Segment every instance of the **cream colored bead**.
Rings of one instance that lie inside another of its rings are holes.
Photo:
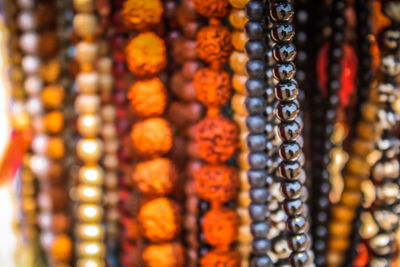
[[[98,45],[95,43],[85,42],[81,41],[83,42],[79,42],[76,46],[76,58],[78,62],[82,64],[86,63],[93,64],[96,59],[97,59],[98,53]]]
[[[118,140],[116,139],[112,139],[110,140],[104,140],[103,147],[104,145],[104,153],[109,154],[116,154],[118,150],[119,146]]]
[[[78,256],[85,257],[91,257],[93,258],[98,257],[103,257],[104,255],[105,249],[103,244],[99,242],[82,242],[77,245],[77,250]]]
[[[87,163],[95,163],[99,161],[101,157],[102,153],[102,144],[100,140],[98,139],[82,139],[78,142],[77,147],[77,154],[80,159]]]
[[[92,94],[96,93],[99,87],[99,76],[96,72],[92,72],[84,73],[86,72],[82,72],[77,75],[76,79],[77,87],[78,92],[84,94]]]
[[[77,189],[77,193],[78,201],[85,202],[96,203],[101,201],[102,197],[102,191],[99,187],[93,186],[84,185],[80,185]]]
[[[91,137],[95,137],[99,134],[100,130],[100,120],[99,116],[90,114],[86,114],[78,117],[77,123],[77,127],[79,134],[86,138]]]
[[[20,46],[24,52],[29,53],[35,53],[37,50],[39,42],[39,37],[36,33],[32,32],[27,32],[23,34],[22,35],[19,40]]]
[[[106,188],[110,189],[117,188],[118,186],[118,176],[116,172],[107,172],[105,176],[105,180],[104,183]]]
[[[116,110],[114,106],[112,105],[107,105],[103,107],[102,106],[101,113],[101,117],[104,122],[113,122],[115,120],[116,116]]]
[[[112,70],[112,62],[111,58],[107,57],[104,57],[100,58],[97,65],[98,65],[98,69],[99,73],[104,74],[110,74]]]
[[[99,78],[99,82],[100,90],[103,91],[108,92],[112,90],[114,82],[113,76],[110,74],[101,74]]]
[[[74,0],[73,3],[73,5],[76,11],[79,12],[89,13],[94,11],[94,5],[93,0]]]
[[[96,165],[97,166],[84,166],[79,169],[78,175],[80,183],[87,185],[101,186],[103,184],[104,178],[104,174],[100,166]]]
[[[103,125],[102,124],[101,131],[101,135],[103,138],[104,139],[115,139],[117,137],[117,133],[115,125],[112,123],[107,123]]]
[[[78,95],[75,101],[75,108],[78,114],[82,114],[95,113],[99,110],[100,104],[100,99],[98,95]]]
[[[93,224],[78,224],[76,228],[76,233],[79,239],[91,241],[102,240],[104,237],[104,232],[100,224],[96,224],[92,223]]]
[[[77,262],[77,267],[105,267],[104,259],[97,259],[85,258],[83,259],[79,259]]]
[[[110,170],[114,170],[118,168],[119,165],[117,164],[119,163],[118,158],[115,154],[108,154],[104,156],[103,163],[105,167],[106,168]]]
[[[77,207],[77,210],[78,220],[84,222],[101,222],[103,217],[103,211],[100,207],[100,206],[92,204],[82,204]]]
[[[95,15],[93,14],[80,13],[75,15],[73,23],[74,27],[74,31],[76,32],[78,36],[82,37],[93,36],[97,33],[96,32],[98,25],[98,21]]]

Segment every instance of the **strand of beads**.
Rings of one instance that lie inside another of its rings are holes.
[[[230,65],[233,71],[232,83],[235,93],[232,98],[231,106],[234,112],[233,118],[237,121],[245,121],[247,116],[262,114],[264,105],[262,97],[255,98],[247,97],[245,85],[248,78],[245,67],[248,60],[245,50],[245,46],[247,39],[244,29],[245,24],[248,19],[245,15],[245,7],[248,0],[239,1],[229,0],[232,8],[229,15],[230,21],[234,29],[232,33],[232,41],[233,51],[230,56]],[[241,258],[240,266],[244,267],[249,266],[251,251],[252,236],[250,229],[250,216],[248,210],[248,206],[251,202],[249,194],[250,187],[247,175],[247,169],[241,169],[239,174],[240,184],[240,191],[238,197],[238,205],[237,212],[240,217],[238,248]],[[256,139],[245,129],[239,129],[239,143],[241,144],[240,151],[241,155],[237,158],[245,157],[253,152],[247,143],[247,138],[251,142],[261,141]],[[257,146],[262,149],[262,145],[250,143]],[[250,102],[250,105],[246,105],[246,101]],[[248,108],[252,109],[249,115]],[[256,112],[253,111],[256,107]],[[237,161],[240,165],[240,160]]]
[[[40,98],[44,114],[43,118],[44,122],[43,131],[38,131],[32,141],[32,149],[35,154],[31,159],[32,168],[39,179],[39,188],[38,201],[40,212],[38,220],[41,232],[41,242],[46,252],[48,264],[70,264],[72,256],[72,242],[69,236],[70,227],[68,191],[64,190],[68,182],[64,175],[66,170],[65,165],[64,123],[65,91],[63,83],[64,68],[61,66],[63,58],[61,47],[61,33],[64,29],[63,18],[59,17],[60,28],[58,30],[57,16],[60,6],[56,7],[56,1],[40,1],[36,7],[36,16],[40,17],[42,21],[38,23],[41,27],[38,43],[39,48],[38,53],[42,62],[36,84],[30,81],[31,85],[41,86]],[[29,45],[29,34],[24,41],[25,45]],[[44,19],[42,14],[51,14]]]
[[[399,45],[398,38],[393,40],[393,36],[398,36],[398,30],[394,28],[388,28],[383,32],[382,45],[382,58],[380,68],[376,76],[380,78],[371,86],[369,100],[362,106],[362,118],[357,126],[356,135],[351,150],[350,158],[343,172],[344,182],[344,189],[341,197],[339,203],[332,208],[331,212],[332,220],[330,224],[331,228],[336,227],[337,231],[331,233],[329,243],[328,266],[336,266],[342,263],[344,259],[344,253],[349,247],[349,236],[352,231],[352,222],[354,218],[354,212],[361,201],[361,195],[360,191],[361,185],[369,177],[371,168],[378,160],[375,145],[384,130],[391,130],[394,125],[398,115],[399,110],[396,104],[399,100],[399,93],[394,89],[398,86],[396,79],[400,73],[397,68],[398,62],[397,52],[399,51]],[[398,23],[398,19],[391,11],[396,6],[393,1],[388,1],[382,6],[394,24]]]
[[[169,196],[173,189],[177,176],[175,167],[171,160],[164,156],[172,149],[173,135],[169,122],[159,116],[164,112],[167,102],[167,94],[165,86],[157,75],[164,69],[167,63],[165,42],[153,31],[148,31],[153,27],[158,25],[162,18],[163,9],[161,1],[157,0],[145,1],[129,0],[124,2],[122,12],[122,19],[128,28],[135,31],[139,34],[131,39],[124,50],[128,69],[138,78],[129,89],[130,108],[139,120],[132,126],[131,137],[134,149],[141,161],[136,164],[132,174],[133,181],[143,197],[138,217],[142,235],[148,243],[142,254],[142,260],[146,266],[183,266],[184,262],[183,248],[179,242],[174,241],[179,234],[181,229],[179,207]],[[159,257],[166,254],[172,255],[169,257]]]
[[[301,141],[302,122],[298,120],[299,104],[297,99],[298,91],[298,86],[294,77],[296,71],[293,61],[296,54],[296,50],[292,42],[294,35],[294,29],[291,23],[294,12],[292,7],[288,1],[272,1],[271,6],[270,15],[273,22],[271,35],[275,43],[273,50],[273,54],[276,61],[273,72],[275,78],[278,82],[275,88],[275,95],[278,100],[275,113],[280,122],[278,129],[280,137],[283,141],[279,149],[279,153],[282,160],[278,168],[277,174],[282,180],[281,184],[285,199],[283,205],[288,217],[287,225],[289,246],[293,251],[290,257],[290,262],[295,266],[311,266],[314,257],[309,249],[310,243],[310,237],[308,233],[308,225],[307,220],[304,216],[304,211],[308,210],[303,191],[305,180],[305,174],[303,169]]]
[[[98,22],[95,12],[94,2],[90,0],[78,1],[80,0],[74,0],[74,6],[76,13],[74,17],[74,33],[82,39],[75,45],[75,58],[79,65],[79,72],[77,73],[75,82],[78,94],[75,100],[75,108],[78,115],[77,122],[77,128],[80,138],[76,147],[76,153],[83,165],[79,167],[78,174],[78,184],[76,188],[76,217],[77,221],[74,226],[75,229],[77,258],[77,266],[104,266],[105,258],[104,235],[102,224],[102,220],[103,208],[101,204],[102,198],[102,190],[104,175],[102,168],[98,165],[102,155],[102,143],[98,137],[100,133],[101,125],[101,120],[99,112],[100,108],[100,98],[98,94],[99,86],[99,75],[96,70],[96,63],[100,48],[99,44],[96,40],[97,36]]]
[[[184,138],[188,146],[194,142],[190,133],[195,124],[203,117],[204,108],[196,99],[195,89],[193,85],[193,78],[196,71],[202,67],[202,63],[198,60],[196,50],[196,36],[201,25],[199,20],[199,16],[194,7],[193,0],[183,0],[177,10],[177,20],[182,30],[183,36],[175,40],[173,51],[174,57],[181,65],[180,70],[173,74],[170,81],[170,88],[179,100],[170,104],[169,111],[169,115],[170,119],[179,130],[180,134]],[[199,202],[194,185],[193,174],[199,167],[201,163],[198,157],[187,151],[189,160],[185,162],[185,167],[186,181],[184,190],[186,199],[185,202],[185,212],[184,225],[186,233],[185,237],[187,245],[186,253],[187,257],[187,266],[197,267],[199,243],[198,235],[199,231],[197,221],[199,213],[198,208]],[[177,120],[172,119],[179,117]]]
[[[238,138],[238,129],[234,123],[220,114],[219,110],[221,106],[227,103],[230,97],[232,89],[231,84],[231,78],[228,72],[223,69],[229,58],[232,48],[230,31],[218,20],[229,14],[229,2],[224,0],[212,0],[208,1],[194,0],[196,11],[209,19],[209,25],[201,28],[197,36],[196,43],[198,57],[210,65],[199,69],[194,76],[194,84],[197,99],[207,107],[207,116],[196,125],[194,132],[194,139],[197,152],[200,158],[206,162],[203,166],[194,173],[195,186],[200,199],[209,203],[210,209],[206,211],[200,223],[202,234],[206,243],[213,248],[209,251],[201,251],[200,266],[215,266],[221,261],[230,266],[239,266],[240,260],[238,253],[231,246],[237,239],[239,220],[235,211],[223,204],[234,201],[238,192],[239,183],[236,169],[224,164],[236,151]]]

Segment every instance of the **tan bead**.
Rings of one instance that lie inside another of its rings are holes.
[[[335,221],[329,225],[330,229],[330,233],[331,232],[333,236],[348,236],[351,232],[352,229],[351,228],[348,223],[345,222]]]
[[[78,117],[77,124],[77,128],[80,135],[86,138],[92,137],[96,137],[99,134],[100,130],[100,120],[99,116],[91,114],[86,114]]]
[[[103,244],[99,242],[82,242],[77,244],[77,253],[79,257],[86,257],[91,258],[104,257],[105,251],[104,244]]]
[[[231,53],[230,60],[229,62],[232,69],[235,73],[244,74],[246,74],[246,69],[245,67],[248,60],[248,59],[247,55],[243,52],[241,52],[235,51]]]
[[[376,121],[379,109],[376,105],[370,102],[367,102],[362,108],[363,118],[370,122],[374,122]]]
[[[330,251],[327,255],[327,259],[328,265],[326,266],[333,267],[341,266],[342,260],[343,262],[343,257],[342,253],[338,252]]]
[[[240,188],[243,191],[247,190],[246,191],[250,189],[250,184],[248,182],[247,172],[245,171],[240,170],[239,172]]]
[[[239,146],[241,151],[244,152],[249,152],[249,149],[247,145],[247,136],[250,134],[246,132],[242,132],[241,134],[240,132],[239,141]]]
[[[363,158],[357,156],[353,156],[352,158],[351,156],[347,164],[347,169],[353,173],[358,175],[361,177],[368,177],[370,172],[370,169],[368,165]]]
[[[381,125],[380,127],[379,124],[371,124],[363,121],[359,123],[357,127],[357,132],[358,136],[367,140],[374,140],[380,136],[382,131]]]
[[[79,221],[86,222],[101,222],[101,221],[103,217],[103,211],[98,205],[90,204],[82,204],[77,207],[77,214],[76,212]]]
[[[235,50],[242,52],[244,52],[244,48],[246,43],[248,39],[247,36],[244,31],[234,31],[232,34],[232,44]]]
[[[250,167],[248,161],[248,153],[241,153],[237,155],[237,160],[239,167],[243,170],[248,170]]]
[[[362,157],[366,157],[374,148],[374,142],[367,141],[367,140],[356,138],[352,143],[352,148],[354,152]]]
[[[97,92],[99,85],[99,75],[95,72],[90,72],[86,73],[82,72],[77,75],[76,79],[77,89],[79,93],[84,94],[93,94]]]
[[[99,76],[99,86],[101,91],[104,92],[109,92],[113,89],[114,81],[113,75],[109,74],[103,74]]]
[[[73,3],[73,5],[77,12],[80,12],[89,13],[94,11],[94,5],[93,0],[74,0]]]
[[[361,178],[357,176],[352,174],[348,174],[344,176],[344,185],[346,189],[351,190],[360,190],[361,184],[363,180],[364,179],[359,179]]]
[[[98,26],[98,22],[96,16],[93,14],[87,14],[81,13],[76,15],[75,14],[73,23],[74,25],[74,30],[77,34],[79,36],[83,38],[86,37],[95,35]]]
[[[347,206],[356,208],[360,203],[362,197],[360,191],[349,191],[345,190],[342,195],[342,203]]]
[[[104,173],[101,168],[100,166],[81,166],[78,172],[78,175],[80,183],[87,185],[100,186],[103,184],[104,178]]]
[[[77,263],[77,267],[89,267],[87,266],[94,267],[104,267],[106,266],[104,260],[105,259],[99,258],[85,258],[81,259],[78,259]]]
[[[237,29],[239,30],[243,30],[244,28],[244,26],[248,20],[244,9],[234,9],[230,12],[229,19],[229,20],[232,26]]]
[[[95,95],[80,95],[76,98],[75,103],[75,108],[78,114],[82,114],[95,113],[98,111],[100,104],[100,100],[99,96]]]
[[[104,237],[104,233],[102,228],[100,224],[95,224],[91,223],[93,224],[78,224],[75,229],[76,229],[76,234],[80,239],[85,240],[91,241],[102,240]]]
[[[96,43],[84,42],[79,42],[76,46],[76,57],[77,61],[81,64],[93,64],[96,59],[97,59],[98,51],[98,47]]]
[[[251,222],[252,221],[247,207],[239,207],[237,210],[238,215],[240,220],[240,224],[243,225],[249,225]]]
[[[251,243],[253,239],[250,229],[250,226],[248,225],[241,225],[239,228],[239,232],[238,239],[239,243]]]
[[[331,250],[338,251],[343,251],[347,249],[349,244],[349,239],[345,238],[331,238],[329,241],[329,247]]]
[[[77,154],[79,158],[85,162],[90,163],[95,163],[99,161],[101,157],[102,153],[102,144],[100,140],[98,139],[91,139],[87,138],[89,139],[82,139],[78,142],[77,147]]]
[[[400,115],[400,98],[398,98],[392,103],[392,107],[395,112],[399,115]]]
[[[243,191],[239,193],[238,198],[238,204],[243,207],[248,207],[248,206],[251,202],[251,200],[248,192],[247,191]]]
[[[234,111],[237,115],[247,116],[248,114],[248,113],[245,106],[246,96],[240,94],[236,94],[232,97],[231,102],[231,106]]]
[[[378,225],[375,222],[372,216],[369,212],[364,212],[360,215],[361,223],[362,223],[360,228],[359,231],[360,234],[362,238],[367,239],[369,239],[378,233],[379,229]]]
[[[340,220],[350,223],[353,219],[355,214],[353,209],[347,207],[343,205],[337,205],[332,208],[332,214],[334,218]]]
[[[97,203],[101,201],[102,199],[102,190],[98,187],[94,186],[80,185],[77,189],[77,199],[80,201],[84,202]]]

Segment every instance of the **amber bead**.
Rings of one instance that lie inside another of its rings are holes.
[[[237,195],[239,187],[238,175],[236,169],[232,167],[224,165],[204,165],[194,174],[194,178],[197,192],[200,198],[212,202],[224,203],[232,199]]]
[[[45,87],[41,93],[41,99],[43,103],[43,104],[46,108],[55,109],[61,108],[63,106],[63,102],[65,93],[63,87],[58,85],[50,85],[46,87]]]
[[[166,90],[164,85],[158,77],[155,78],[137,81],[131,86],[127,95],[130,100],[130,106],[133,111],[138,115],[142,117],[146,117],[155,116],[161,115],[164,111],[166,105],[167,99],[167,95]]]
[[[144,237],[148,239],[153,242],[163,242],[171,240],[179,233],[180,229],[180,217],[179,208],[177,204],[167,198],[158,198],[148,202],[142,206],[139,215],[139,221]]]
[[[154,26],[160,22],[162,18],[163,12],[162,2],[159,0],[128,0],[124,2],[122,9],[122,20],[125,26],[133,30],[143,31],[144,30]]]
[[[194,77],[193,84],[196,90],[196,95],[197,99],[209,108],[218,108],[223,105],[227,103],[230,97],[232,92],[231,81],[231,77],[229,73],[223,70],[214,70],[210,68],[202,68],[196,73]]]
[[[248,20],[244,9],[234,9],[230,12],[229,16],[229,20],[232,26],[236,29],[240,30],[244,30],[244,26]]]
[[[229,0],[230,3],[233,7],[237,8],[244,9],[248,1],[249,3],[249,0],[248,0]]]
[[[165,68],[166,64],[166,49],[164,41],[159,37],[155,34],[151,32],[147,32],[138,35],[129,42],[125,50],[127,65],[130,71],[139,76],[150,76],[155,75]]]
[[[195,135],[194,137],[199,154],[202,159],[209,163],[221,163],[225,161],[231,157],[234,153],[237,147],[238,143],[238,130],[236,125],[228,119],[222,116],[217,116],[215,117],[207,117],[197,124],[195,130]]]
[[[232,78],[232,86],[235,91],[240,94],[245,95],[247,94],[246,89],[246,81],[248,80],[248,76],[247,75],[239,74],[234,74]]]
[[[155,157],[163,155],[167,153],[171,149],[173,141],[173,136],[172,131],[169,124],[165,119],[159,118],[151,118],[144,121],[136,123],[132,129],[131,136],[135,150],[142,156],[147,157]]]
[[[150,245],[145,248],[143,252],[143,259],[145,266],[150,267],[184,267],[184,250],[180,243],[164,243],[160,244]]]
[[[228,61],[231,51],[232,51],[231,34],[228,28],[224,26],[220,25],[211,25],[202,28],[199,32],[196,39],[197,47],[197,53],[199,58],[210,64],[215,67],[219,68],[223,66]]]
[[[43,80],[49,83],[51,83],[56,82],[59,77],[62,70],[61,71],[61,67],[60,62],[59,62],[56,60],[51,60],[49,61],[44,63],[40,66],[39,73]],[[52,85],[50,86],[55,86],[53,85]]]
[[[40,36],[39,47],[38,51],[40,55],[47,58],[54,57],[58,51],[59,49],[60,43],[59,38],[55,32],[51,31],[44,31]]]
[[[58,111],[48,112],[44,117],[44,123],[46,132],[53,134],[56,134],[61,132],[63,128],[64,120],[64,118],[62,112]]]
[[[231,54],[230,59],[230,65],[232,69],[235,73],[242,74],[246,74],[246,64],[248,60],[248,58],[246,54],[242,52],[239,52],[235,51]]]
[[[51,137],[48,142],[47,151],[46,151],[48,156],[53,159],[58,159],[62,158],[65,154],[65,148],[63,139],[58,137]]]
[[[235,251],[224,251],[214,250],[216,251],[211,251],[204,255],[200,260],[200,266],[203,267],[220,266],[222,262],[224,267],[239,267],[240,265],[240,255]]]
[[[207,212],[204,217],[201,224],[204,236],[207,242],[211,245],[217,247],[221,249],[228,249],[230,245],[237,240],[238,236],[238,232],[239,220],[238,216],[235,211],[224,207],[214,208]]]
[[[232,44],[235,50],[242,52],[244,51],[244,49],[245,45],[248,40],[248,39],[244,31],[234,31],[232,34]]]
[[[155,196],[159,196],[166,195],[172,192],[173,187],[175,182],[177,178],[177,174],[174,166],[170,159],[163,158],[158,158],[156,159],[138,163],[136,166],[132,176],[133,180],[141,192],[146,195]]]
[[[195,8],[196,8],[197,12],[203,16],[210,18],[221,18],[227,16],[229,12],[230,8],[230,6],[228,0],[193,0]]]
[[[71,259],[72,253],[72,242],[69,236],[67,235],[60,235],[55,238],[52,243],[50,248],[51,254],[51,255],[55,260],[60,261],[67,261]]]

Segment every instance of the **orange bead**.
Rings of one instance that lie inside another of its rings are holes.
[[[48,139],[50,140],[49,141],[47,149],[47,154],[50,158],[54,159],[58,159],[62,158],[65,154],[65,148],[63,139],[58,137],[52,137]]]
[[[197,124],[195,128],[195,135],[194,137],[198,151],[200,157],[207,162],[212,164],[225,162],[227,160],[234,154],[238,144],[238,130],[236,125],[228,119],[222,116],[218,116],[214,117],[207,117]]]
[[[243,52],[234,51],[231,55],[230,58],[230,65],[233,71],[236,73],[245,75],[246,73],[246,64],[248,60],[248,59],[247,55]]]
[[[233,7],[237,8],[244,9],[248,1],[249,3],[249,0],[248,0],[229,0],[230,3]]]
[[[218,108],[228,102],[232,92],[231,77],[229,73],[223,70],[214,70],[210,68],[203,68],[196,72],[194,77],[193,84],[196,90],[196,96],[198,100],[208,107]]]
[[[158,198],[153,200],[152,200],[143,205],[139,213],[139,221],[144,237],[153,242],[165,242],[173,239],[180,231],[180,219],[179,207],[176,203],[172,201],[167,198]]]
[[[232,34],[232,44],[235,49],[236,50],[242,52],[244,51],[244,48],[246,43],[248,39],[244,31],[234,31]]]
[[[68,235],[60,235],[55,238],[52,243],[50,249],[52,257],[57,261],[67,261],[71,259],[72,253],[72,242]]]
[[[133,111],[138,115],[142,117],[158,116],[163,113],[166,106],[167,98],[167,93],[164,85],[158,77],[146,80],[140,80],[134,83],[130,88],[127,96],[130,100],[130,106]]]
[[[54,111],[46,114],[44,118],[44,123],[46,131],[47,132],[52,134],[56,134],[61,132],[63,128],[64,118],[62,112],[58,111]]]
[[[150,32],[140,34],[131,40],[128,44],[125,49],[127,65],[130,71],[139,76],[152,76],[157,74],[165,68],[166,64],[166,49],[164,41],[160,37],[155,34]]]
[[[230,5],[228,0],[193,0],[197,12],[203,16],[210,18],[220,18],[224,17],[228,15],[230,9]]]
[[[128,0],[124,2],[122,10],[122,20],[125,26],[133,30],[141,31],[149,28],[154,26],[160,22],[162,18],[163,10],[162,4],[160,0]]]
[[[146,195],[155,196],[167,195],[167,194],[171,193],[175,182],[177,178],[177,174],[174,166],[171,160],[163,158],[159,158],[143,162],[137,164],[132,176],[134,181],[141,192]]]
[[[207,243],[220,249],[224,248],[228,249],[230,245],[237,240],[238,234],[239,218],[235,211],[232,210],[225,207],[213,208],[205,214],[201,226],[202,224],[203,233]]]
[[[47,108],[55,109],[60,108],[63,106],[63,102],[65,93],[63,87],[58,85],[50,85],[46,87],[45,87],[41,93],[41,98],[44,105]]]
[[[224,203],[232,199],[238,194],[239,184],[237,172],[235,168],[225,165],[205,165],[195,172],[194,177],[197,192],[200,198],[211,202],[215,202]]]
[[[164,244],[148,245],[144,250],[142,255],[145,266],[150,267],[184,267],[184,250],[180,243],[164,243]]]
[[[227,267],[240,267],[240,256],[237,251],[226,251],[226,252],[215,250],[216,251],[211,251],[204,255],[200,260],[200,266],[203,267],[218,267],[222,266]]]
[[[226,62],[227,64],[232,48],[231,33],[227,27],[220,25],[211,25],[202,28],[199,32],[196,39],[197,45],[197,53],[199,58],[210,64],[216,68],[221,68]]]
[[[167,153],[171,149],[173,141],[173,136],[172,131],[169,124],[165,119],[159,118],[152,118],[136,123],[132,129],[131,136],[135,150],[143,157],[156,157],[161,156]]]
[[[235,29],[242,30],[244,29],[244,26],[248,20],[244,9],[233,9],[231,13],[230,11],[229,18],[229,20],[231,24]]]

